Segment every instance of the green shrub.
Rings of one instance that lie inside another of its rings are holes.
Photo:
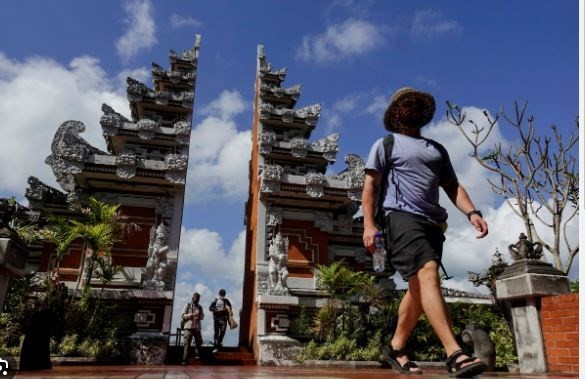
[[[58,346],[59,355],[64,356],[75,356],[77,353],[77,346],[78,334],[73,334],[64,336]]]

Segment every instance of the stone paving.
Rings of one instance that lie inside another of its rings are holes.
[[[125,379],[129,378],[144,379],[179,379],[202,378],[220,378],[224,379],[239,378],[269,378],[273,379],[286,378],[327,379],[349,379],[353,378],[366,379],[399,378],[413,378],[413,376],[399,374],[398,372],[387,368],[318,368],[296,367],[269,367],[247,366],[168,366],[57,366],[50,370],[17,373],[16,378],[62,378],[66,379],[89,378],[114,378]],[[499,372],[491,372],[480,375],[481,378],[501,378],[544,379],[577,378],[578,374],[545,374],[541,375],[531,374],[519,374]],[[424,375],[416,377],[443,378],[449,378],[445,370],[426,369]]]

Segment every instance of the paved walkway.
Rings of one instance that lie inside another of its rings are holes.
[[[369,379],[406,378],[413,379],[413,376],[399,374],[394,370],[382,368],[317,368],[295,367],[268,367],[246,366],[97,366],[57,366],[50,370],[31,372],[19,372],[16,377],[21,378],[62,378],[66,379],[89,378],[109,378],[172,379],[207,378],[229,379],[234,378],[269,378],[273,379],[286,378],[325,379],[349,378]],[[480,378],[487,378],[558,379],[577,378],[578,375],[563,374],[553,375],[522,375],[518,374],[494,372],[482,374]],[[423,377],[440,378],[449,378],[445,370],[426,369]]]

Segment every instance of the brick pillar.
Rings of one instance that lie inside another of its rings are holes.
[[[578,294],[565,294],[563,295],[543,297],[541,301],[540,317],[548,367],[550,372],[579,373],[579,298]]]

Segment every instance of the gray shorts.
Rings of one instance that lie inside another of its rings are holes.
[[[442,256],[443,244],[445,238],[443,233],[438,225],[424,217],[407,212],[399,211],[393,211],[386,216],[386,238],[388,243],[390,262],[400,274],[404,280],[407,280],[413,275],[428,261],[434,260],[440,263]]]

